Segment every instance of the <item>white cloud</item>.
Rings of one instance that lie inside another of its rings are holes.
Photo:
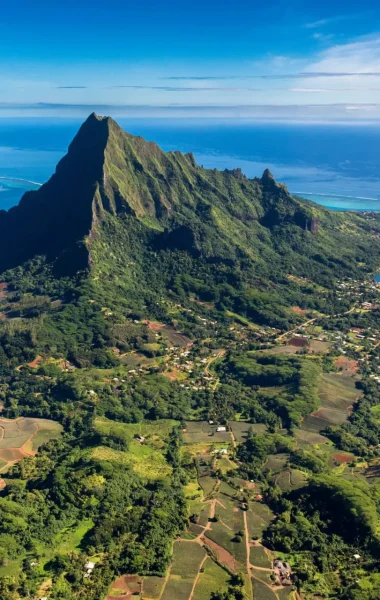
[[[316,60],[309,65],[307,69],[308,72],[337,73],[367,73],[380,72],[380,34],[370,38],[366,38],[353,42],[339,45],[335,45],[320,53]],[[361,75],[354,75],[355,79]]]

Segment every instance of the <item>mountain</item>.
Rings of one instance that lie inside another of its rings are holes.
[[[227,171],[207,170],[197,165],[192,154],[173,152],[164,153],[157,145],[126,133],[111,119],[92,114],[81,127],[50,180],[37,191],[27,192],[18,206],[0,213],[0,272],[18,265],[37,255],[45,255],[65,272],[72,273],[92,263],[91,241],[105,222],[113,218],[131,217],[130,221],[150,234],[151,242],[158,249],[174,249],[188,251],[194,256],[202,256],[210,261],[246,259],[265,266],[265,261],[281,261],[284,252],[281,246],[285,243],[303,271],[309,271],[308,260],[312,261],[319,272],[326,271],[325,266],[334,268],[338,238],[342,241],[339,260],[343,266],[355,270],[355,260],[363,258],[356,236],[347,243],[341,224],[348,222],[358,235],[369,229],[365,222],[354,217],[334,214],[311,203],[291,197],[284,185],[276,183],[268,169],[261,178],[248,179],[238,170]]]
[[[26,193],[18,206],[0,214],[0,596],[6,600],[45,596],[61,600],[104,600],[120,593],[168,597],[206,597],[242,599],[260,596],[263,584],[249,564],[271,566],[266,548],[282,559],[265,585],[279,595],[293,593],[290,584],[309,597],[357,598],[356,591],[378,589],[380,576],[374,572],[379,553],[379,500],[378,353],[380,318],[377,287],[371,280],[380,263],[380,222],[374,214],[337,213],[291,195],[266,169],[261,178],[248,179],[240,169],[220,171],[201,168],[190,153],[164,152],[156,145],[124,132],[113,120],[92,114],[82,126],[50,180],[37,191]],[[248,565],[245,550],[255,541]]]

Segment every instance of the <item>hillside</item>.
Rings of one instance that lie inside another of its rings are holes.
[[[353,216],[333,213],[309,202],[292,198],[284,185],[276,183],[269,171],[265,171],[261,179],[247,179],[240,170],[228,171],[206,170],[196,164],[193,155],[176,152],[164,153],[157,145],[126,133],[111,118],[102,118],[92,114],[82,126],[69,147],[67,155],[60,161],[52,178],[37,191],[26,193],[18,206],[0,213],[0,272],[13,267],[37,255],[45,255],[63,269],[71,273],[92,263],[92,239],[96,237],[103,223],[112,223],[114,218],[129,229],[139,227],[156,251],[181,250],[189,252],[195,258],[201,256],[209,262],[234,262],[237,267],[248,260],[263,272],[272,272],[277,263],[283,267],[287,263],[305,274],[312,271],[321,276],[336,272],[343,268],[357,270],[356,262],[365,262],[370,270],[366,233],[370,230],[364,221]]]
[[[375,216],[337,213],[295,197],[266,170],[261,178],[247,179],[240,170],[207,170],[196,164],[193,155],[162,151],[157,145],[124,132],[113,120],[91,115],[81,127],[51,179],[37,191],[26,193],[18,206],[0,214],[0,593],[4,600],[47,597],[52,600],[103,600],[134,595],[142,600],[188,600],[295,599],[298,591],[306,599],[334,598],[357,599],[362,590],[378,591],[380,462],[378,349],[380,324],[379,286],[371,279],[380,264],[380,222]]]

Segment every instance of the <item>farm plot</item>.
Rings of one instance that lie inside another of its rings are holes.
[[[238,502],[233,500],[229,497],[221,493],[218,493],[215,517],[217,521],[212,523],[211,528],[205,532],[206,537],[210,539],[217,544],[229,552],[240,565],[245,564],[246,558],[246,546],[244,538],[244,521],[243,512]]]
[[[319,389],[319,394],[321,401],[321,406],[324,408],[328,408],[342,411],[346,418],[348,417],[348,408],[355,402],[357,398],[361,396],[362,392],[356,388],[357,377],[349,377],[335,373],[330,374],[323,374],[321,378]]]
[[[248,530],[250,538],[254,540],[261,538],[263,531],[267,528],[269,524],[273,519],[274,515],[267,505],[257,502],[255,502],[250,504],[249,510],[247,512],[247,518]]]
[[[185,444],[194,444],[198,443],[200,444],[204,443],[209,444],[220,443],[224,443],[228,444],[231,440],[231,436],[229,432],[217,432],[215,426],[211,425],[206,421],[187,421],[185,424],[185,431],[183,436]]]
[[[256,433],[261,433],[259,434],[265,433],[267,428],[265,424],[252,424],[242,421],[229,421],[229,425],[231,429],[236,441],[240,443],[244,442],[248,435],[248,431],[250,428]]]
[[[250,547],[250,561],[253,566],[258,567],[267,568],[272,569],[272,562],[269,551],[260,545]]]
[[[277,590],[277,595],[279,599],[280,600],[296,600],[297,597],[295,591],[289,586],[281,589]]]
[[[301,429],[295,431],[295,435],[299,443],[312,444],[312,445],[327,444],[329,443],[329,439],[321,434],[311,432]]]
[[[301,430],[308,432],[317,434],[331,424],[343,424],[348,418],[350,412],[350,408],[353,404],[363,393],[356,388],[357,377],[348,377],[341,374],[333,373],[322,375],[319,386],[319,395],[321,402],[321,406],[318,411],[307,416],[302,423]]]
[[[165,578],[161,577],[153,576],[144,577],[143,583],[143,587],[142,598],[145,600],[158,600],[162,592],[165,582]]]
[[[159,330],[163,338],[170,342],[174,346],[182,347],[182,348],[191,346],[193,342],[190,338],[178,332],[174,329],[166,325],[165,325]]]
[[[252,580],[253,588],[253,593],[255,600],[277,600],[276,594],[271,590],[269,586],[253,578]]]
[[[188,600],[192,590],[195,579],[199,572],[201,565],[207,556],[205,549],[200,545],[195,543],[180,541],[176,541],[174,545],[173,559],[169,577],[164,589],[162,596],[162,600]]]
[[[289,458],[289,454],[282,454],[273,454],[269,455],[267,461],[264,466],[264,470],[269,470],[276,474],[281,472],[286,466],[288,462]]]
[[[215,488],[217,483],[216,479],[210,476],[203,476],[198,478],[199,485],[200,485],[202,489],[203,491],[205,499],[206,498],[212,493]]]
[[[0,471],[5,472],[11,464],[21,460],[27,456],[33,456],[40,446],[50,440],[59,437],[62,431],[62,426],[58,423],[52,420],[33,418],[24,418],[22,417],[14,420],[0,418]]]
[[[301,471],[295,469],[291,469],[283,472],[275,478],[276,483],[281,489],[281,490],[286,492],[291,490],[300,488],[306,484],[307,478],[305,474]]]
[[[214,562],[211,558],[208,558],[204,564],[204,572],[201,574],[194,591],[193,600],[209,600],[212,592],[226,591],[229,578],[227,572]]]
[[[122,575],[113,583],[108,593],[107,600],[123,600],[132,597],[140,597],[142,586],[142,578],[137,576],[132,575],[130,576],[126,575]]]

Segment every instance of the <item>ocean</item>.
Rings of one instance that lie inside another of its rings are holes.
[[[172,119],[128,119],[122,118],[117,121],[126,131],[157,143],[165,150],[193,151],[198,163],[206,167],[219,169],[240,167],[248,177],[260,176],[265,168],[269,167],[277,179],[285,183],[293,194],[298,194],[325,206],[339,210],[380,210],[380,125],[314,124],[253,122],[248,120]],[[82,122],[76,119],[22,118],[2,118],[0,122],[0,209],[7,209],[17,204],[26,190],[36,189],[52,175],[56,164],[65,153],[70,142]]]

